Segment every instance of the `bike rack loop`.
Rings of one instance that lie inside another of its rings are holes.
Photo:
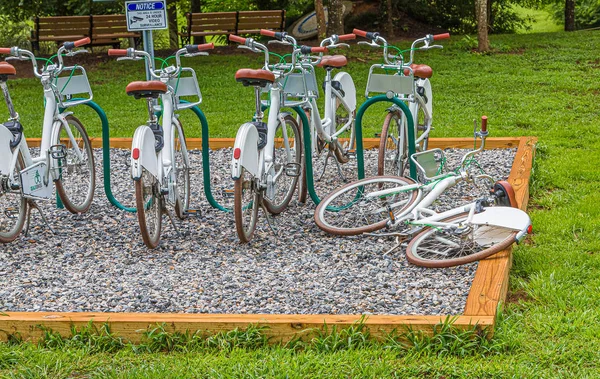
[[[356,139],[357,151],[358,151],[360,147],[361,155],[359,156],[357,152],[357,158],[363,160],[362,151],[363,151],[362,128],[362,119],[365,112],[370,106],[378,102],[390,102],[398,106],[402,110],[406,117],[408,125],[408,157],[412,156],[416,151],[415,142],[414,122],[408,107],[405,103],[396,97],[388,97],[387,94],[381,94],[367,99],[359,108],[355,118]],[[409,176],[415,181],[417,177],[415,164],[409,158]],[[364,163],[359,161],[359,165]],[[363,172],[363,178],[364,176],[364,170]]]
[[[126,207],[119,202],[114,196],[112,192],[110,174],[111,170],[110,163],[110,132],[108,119],[103,109],[96,102],[91,101],[83,103],[93,109],[98,115],[102,124],[102,138],[103,160],[104,182],[104,187],[107,198],[113,205],[122,210],[130,212],[136,212],[136,207]],[[208,151],[209,151],[208,128],[208,123],[204,114],[197,106],[190,108],[199,119],[201,124],[202,140],[203,170],[204,191],[208,201],[213,207],[226,212],[231,211],[218,203],[213,197],[210,185],[210,169]],[[63,208],[62,203],[57,195],[57,208]],[[180,101],[185,102],[185,100]]]

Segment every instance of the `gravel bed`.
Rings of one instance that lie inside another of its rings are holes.
[[[199,167],[192,172],[192,206],[202,209],[201,216],[177,222],[179,236],[165,217],[161,243],[155,251],[146,249],[141,239],[135,214],[119,210],[110,205],[104,194],[101,149],[95,151],[97,166],[97,191],[91,211],[83,215],[72,215],[65,210],[58,210],[49,202],[39,204],[58,235],[53,235],[34,211],[30,236],[21,235],[14,243],[0,246],[0,311],[88,311],[123,312],[235,313],[435,315],[462,313],[477,263],[446,269],[427,269],[411,265],[406,261],[404,251],[400,249],[384,254],[395,243],[391,237],[336,237],[325,234],[313,222],[315,205],[309,200],[305,206],[293,200],[288,210],[273,219],[277,235],[270,230],[261,210],[258,228],[251,243],[244,245],[238,243],[232,214],[219,211],[209,206],[202,188],[201,155],[199,151],[191,151],[192,167]],[[129,151],[113,149],[111,153],[113,194],[126,205],[133,206],[133,188],[129,173]],[[223,189],[232,187],[229,171],[231,148],[210,152],[212,184],[216,199],[227,207],[233,201],[221,195]],[[501,149],[486,151],[477,158],[486,172],[497,178],[507,178],[516,150]],[[326,177],[336,178],[316,183],[320,195],[343,183],[337,177],[335,164],[331,160]],[[454,189],[437,204],[440,209],[469,200],[477,195],[468,194],[460,199],[463,187]],[[375,171],[377,151],[367,151],[367,174]],[[447,150],[451,168],[465,151]],[[354,169],[351,162],[344,169],[350,178]],[[315,175],[322,171],[322,162],[316,162]]]

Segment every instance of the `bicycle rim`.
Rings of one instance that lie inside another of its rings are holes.
[[[344,235],[356,235],[373,231],[384,228],[391,219],[392,215],[396,218],[402,216],[411,209],[418,196],[418,189],[404,190],[400,188],[396,191],[385,196],[375,197],[367,196],[372,192],[414,184],[409,178],[393,177],[387,177],[383,176],[364,179],[350,183],[332,192],[317,206],[315,213],[315,223],[323,230],[331,234]]]
[[[136,203],[138,220],[143,241],[147,247],[153,249],[158,245],[160,239],[162,216],[162,197],[158,180],[148,171],[143,168],[141,177],[135,181],[135,187]]]
[[[175,212],[178,218],[183,219],[185,218],[185,212],[189,209],[190,199],[190,167],[189,158],[187,150],[184,132],[179,121],[172,125],[174,136],[173,134],[174,155],[175,159],[173,163],[176,176],[177,190],[177,196],[175,206]]]
[[[259,201],[259,196],[256,192],[254,184],[254,177],[250,175],[242,166],[242,170],[240,178],[234,180],[234,207],[233,209],[237,234],[242,243],[249,242],[254,232],[257,221]]]
[[[273,214],[279,214],[287,207],[294,193],[299,176],[288,176],[286,173],[286,165],[290,163],[301,165],[302,151],[302,146],[300,134],[296,121],[290,116],[284,117],[285,125],[279,124],[275,133],[275,143],[273,155],[274,163],[274,184],[275,192],[273,198],[264,197],[264,204],[267,211]]]
[[[78,119],[71,115],[66,117],[67,122],[73,135],[77,147],[81,153],[81,159],[76,153],[76,149],[70,140],[64,124],[60,126],[59,139],[56,143],[65,145],[66,149],[66,157],[62,166],[59,170],[60,177],[55,182],[57,192],[66,209],[73,213],[85,213],[91,205],[93,198],[95,186],[95,168],[93,152],[89,139],[84,127]]]
[[[8,177],[0,178],[0,243],[6,243],[14,241],[19,235],[24,225],[27,211],[27,201],[22,195],[19,178],[20,172],[24,166],[22,155],[18,151],[17,163],[13,172],[14,182],[9,182]]]
[[[446,228],[426,227],[410,241],[406,251],[408,261],[416,265],[432,268],[450,267],[478,261],[503,250],[509,247],[514,242],[517,232],[511,229],[487,225],[467,225],[465,222],[469,213],[464,213],[442,220],[442,222],[451,222],[457,227],[454,231],[450,231]]]

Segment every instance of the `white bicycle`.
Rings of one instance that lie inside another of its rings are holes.
[[[189,45],[177,51],[173,58],[176,64],[155,70],[153,61],[147,52],[132,49],[109,49],[108,54],[112,56],[119,56],[118,60],[144,60],[151,75],[156,80],[130,82],[126,89],[127,94],[139,99],[147,99],[148,121],[136,129],[132,142],[131,163],[131,174],[134,181],[137,212],[142,238],[147,247],[156,248],[160,240],[162,215],[167,214],[176,230],[172,217],[166,208],[165,202],[174,207],[176,216],[181,219],[186,218],[190,200],[190,166],[184,131],[175,111],[199,105],[202,99],[195,72],[192,68],[181,66],[180,56],[188,57],[207,54],[205,50],[213,49],[215,45],[211,44]],[[181,101],[181,97],[193,97],[194,101]],[[162,124],[158,118],[158,112],[162,112]],[[159,98],[162,106],[156,105]]]
[[[370,93],[387,93],[406,102],[409,108],[414,127],[414,141],[416,152],[427,150],[429,134],[432,128],[433,110],[433,95],[430,81],[433,71],[430,66],[423,64],[414,64],[414,52],[418,50],[426,50],[434,48],[442,48],[442,45],[431,45],[434,41],[449,38],[449,33],[434,35],[428,35],[413,42],[408,50],[402,50],[390,44],[377,32],[368,32],[356,29],[354,33],[371,41],[362,41],[358,44],[365,44],[372,47],[382,48],[385,64],[376,64],[371,66],[365,96],[369,97]],[[387,110],[380,137],[378,160],[378,175],[406,176],[409,161],[408,142],[408,126],[407,117],[398,106],[394,105]],[[403,54],[409,50],[409,61],[405,61]]]
[[[73,213],[84,213],[89,209],[93,198],[95,186],[95,173],[94,158],[91,144],[84,126],[67,108],[90,101],[93,96],[85,70],[81,65],[64,66],[63,56],[74,56],[87,50],[73,50],[90,42],[89,37],[73,42],[66,42],[58,50],[56,55],[47,60],[40,70],[33,52],[18,47],[0,48],[0,54],[10,55],[7,59],[28,60],[32,62],[34,76],[41,80],[44,90],[44,115],[39,156],[33,158],[28,147],[21,122],[12,102],[7,85],[8,78],[16,74],[16,69],[8,63],[0,63],[0,86],[10,114],[9,120],[0,126],[0,242],[7,243],[17,238],[27,219],[26,234],[29,228],[29,221],[32,209],[37,209],[48,227],[52,230],[35,200],[53,200],[53,182],[59,197],[66,209]],[[73,99],[75,95],[88,98]],[[58,63],[52,62],[55,57]]]
[[[473,156],[484,149],[487,132],[487,118],[483,117],[480,131],[474,134],[481,139],[481,146],[463,156],[460,167],[454,172],[447,174],[441,172],[444,155],[442,150],[435,149],[413,154],[411,158],[419,170],[421,184],[406,178],[391,176],[382,176],[364,179],[350,183],[334,191],[317,206],[315,213],[315,221],[320,228],[328,233],[340,235],[354,235],[371,232],[385,228],[401,228],[394,234],[398,243],[392,250],[400,246],[405,247],[408,261],[426,267],[448,267],[468,263],[485,258],[508,247],[514,242],[519,242],[532,230],[531,221],[527,213],[517,208],[514,191],[508,182],[496,182],[487,175],[479,173],[473,163]],[[462,181],[472,182],[482,179],[492,183],[492,192],[473,202],[438,214],[430,207],[444,191]]]

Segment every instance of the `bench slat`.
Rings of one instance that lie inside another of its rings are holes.
[[[281,16],[283,12],[280,10],[269,10],[267,11],[239,11],[239,17],[252,17],[271,16],[275,16],[280,18],[281,20]]]

